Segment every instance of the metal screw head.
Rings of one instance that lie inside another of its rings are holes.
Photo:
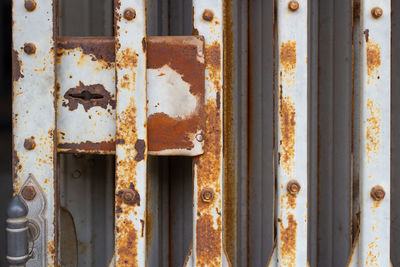
[[[371,190],[370,194],[371,198],[375,200],[376,201],[380,201],[384,199],[385,195],[385,191],[382,186],[378,185],[375,185]]]
[[[291,194],[295,194],[299,193],[299,192],[301,188],[300,184],[296,180],[292,180],[288,182],[287,187],[287,191]]]
[[[298,1],[293,1],[295,0],[291,1],[290,1],[288,5],[289,10],[293,11],[297,11],[299,9],[299,5]]]
[[[371,12],[372,16],[377,19],[378,18],[380,18],[383,14],[383,10],[381,8],[377,7],[376,7],[372,9]]]
[[[206,188],[202,190],[201,195],[202,201],[208,203],[212,201],[214,197],[214,195],[213,190],[209,188]]]
[[[31,12],[35,10],[37,4],[36,4],[35,0],[25,0],[24,2],[24,6],[27,11]]]
[[[204,20],[208,21],[212,21],[213,19],[214,14],[213,13],[211,10],[207,9],[205,9],[202,16]]]
[[[32,135],[32,137],[28,138],[27,137],[24,141],[24,148],[28,150],[33,150],[36,146],[35,139]]]
[[[128,204],[133,204],[135,202],[136,198],[136,192],[134,190],[130,189],[125,189],[124,191],[123,189],[122,197],[123,201]]]
[[[80,177],[81,175],[81,171],[77,169],[73,171],[75,172],[72,173],[72,177],[76,179]]]
[[[34,186],[28,185],[23,188],[21,193],[22,197],[26,200],[31,201],[35,198],[36,194],[36,190],[35,190]]]
[[[131,8],[126,8],[123,14],[123,15],[126,20],[130,21],[134,19],[135,19],[136,15],[136,13],[135,9]]]
[[[203,134],[198,134],[196,135],[196,139],[198,142],[202,142],[204,139],[204,138]]]
[[[26,54],[31,55],[35,53],[36,51],[36,46],[32,43],[26,43],[25,42],[24,47],[23,49]]]

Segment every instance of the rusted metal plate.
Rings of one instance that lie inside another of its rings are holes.
[[[147,93],[149,154],[156,155],[178,155],[193,156],[203,154],[204,134],[204,103],[205,83],[204,44],[201,37],[192,36],[168,37],[151,37],[141,45],[147,48]],[[57,135],[59,152],[88,153],[101,153],[110,154],[115,153],[115,133],[116,127],[115,102],[115,64],[114,39],[106,37],[85,38],[73,37],[64,37],[59,39],[57,47],[57,92],[58,96],[57,109]]]
[[[146,85],[146,23],[145,0],[116,0],[115,5],[115,49],[117,98],[116,113],[116,169],[115,192],[115,258],[116,266],[146,266],[146,226],[147,180],[147,108]]]
[[[390,127],[391,121],[391,77],[391,2],[382,0],[366,0],[361,2],[360,11],[360,27],[359,32],[361,36],[360,55],[360,126],[360,209],[360,231],[358,240],[355,244],[349,262],[349,266],[390,266],[390,189],[391,131]]]
[[[196,0],[193,3],[193,32],[204,36],[205,44],[206,73],[205,112],[205,129],[204,133],[205,139],[204,150],[204,154],[194,159],[194,167],[193,220],[194,224],[193,229],[193,248],[186,262],[186,266],[190,265],[195,266],[228,266],[229,262],[224,252],[222,224],[223,218],[223,207],[222,203],[223,189],[223,0],[212,1]]]
[[[149,153],[153,155],[184,155],[191,156],[203,154],[204,103],[205,74],[204,53],[204,45],[202,37],[186,36],[178,37],[169,36],[165,37],[154,37],[147,43],[148,54],[147,67],[148,101],[148,123]]]
[[[276,220],[277,232],[275,251],[268,266],[307,266],[307,200],[308,160],[308,95],[307,38],[308,34],[307,15],[307,0],[294,1],[278,0],[277,5],[277,58],[278,62],[276,96],[277,109],[276,116],[277,126],[276,133],[277,161],[276,212],[277,216]]]
[[[27,266],[57,266],[58,223],[57,192],[57,181],[55,177],[56,152],[55,137],[56,120],[55,85],[55,9],[55,2],[48,0],[38,0],[34,1],[13,1],[13,55],[13,114],[12,118],[13,128],[13,178],[14,194],[21,192],[29,209],[28,218],[35,220],[39,217],[45,219],[36,222],[42,226],[35,249],[35,257],[28,261]],[[30,186],[29,194],[24,190],[24,186]],[[36,217],[31,217],[34,213]]]

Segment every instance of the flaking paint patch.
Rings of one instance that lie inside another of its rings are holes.
[[[368,163],[370,162],[372,155],[376,155],[380,149],[381,137],[381,111],[376,105],[374,101],[368,98],[367,105],[368,115],[366,129],[366,145],[367,159]]]
[[[281,91],[280,100],[279,111],[280,121],[280,130],[281,136],[280,145],[281,149],[280,156],[280,164],[287,175],[292,176],[294,175],[294,171],[295,163],[294,159],[295,153],[295,144],[296,112],[295,105],[289,96],[283,97]]]
[[[280,223],[280,249],[282,261],[282,266],[291,267],[295,267],[296,255],[296,235],[298,222],[294,218],[294,214],[289,214],[287,218],[287,224],[286,228],[281,220]]]

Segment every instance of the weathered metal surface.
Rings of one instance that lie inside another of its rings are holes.
[[[116,0],[115,5],[115,45],[117,100],[116,111],[116,171],[115,194],[115,261],[117,266],[146,266],[146,227],[147,179],[147,108],[146,85],[146,24],[145,1],[123,0]],[[133,191],[135,200],[128,203],[123,201],[124,192],[129,189]],[[127,19],[127,12],[131,14],[133,9],[135,14],[131,19]]]
[[[193,33],[203,35],[205,40],[206,78],[205,109],[204,154],[194,159],[194,169],[193,220],[194,224],[193,231],[193,247],[192,252],[187,261],[186,266],[190,265],[197,266],[226,266],[228,261],[225,257],[223,245],[222,223],[223,217],[223,208],[222,204],[223,186],[223,89],[223,1],[209,1],[197,0],[193,2]],[[211,200],[203,201],[205,189],[212,196]]]
[[[116,129],[115,116],[115,106],[116,102],[115,93],[115,65],[114,38],[90,38],[86,37],[76,38],[65,38],[59,38],[57,45],[57,134],[58,143],[58,152],[115,153],[115,133]]]
[[[156,155],[183,155],[192,156],[204,153],[202,148],[204,141],[203,133],[204,123],[204,90],[205,82],[204,45],[202,37],[187,36],[177,37],[170,36],[168,37],[154,37],[147,43],[148,55],[147,65],[148,105],[148,122],[149,154]]]
[[[14,194],[18,193],[24,185],[36,186],[36,192],[44,191],[41,198],[37,196],[31,201],[27,201],[29,211],[28,218],[34,214],[39,217],[32,219],[44,218],[41,223],[41,229],[35,249],[35,258],[28,261],[27,266],[57,266],[57,229],[58,225],[57,218],[57,183],[54,172],[56,159],[55,132],[56,124],[55,95],[55,43],[54,39],[55,33],[55,1],[36,0],[33,5],[26,5],[24,1],[13,1],[13,76],[13,114],[12,118],[13,128],[13,174]],[[30,184],[31,179],[35,179],[36,184]]]
[[[107,37],[64,37],[59,39],[57,47],[57,93],[58,97],[57,108],[58,115],[57,124],[58,152],[78,152],[108,154],[115,153],[115,131],[116,127],[115,104],[115,64],[114,39]],[[147,63],[148,121],[149,154],[158,155],[176,155],[195,156],[203,153],[204,103],[204,84],[205,70],[203,41],[201,37],[188,36],[182,37],[151,37],[147,42],[141,43],[143,47],[147,47],[148,53]]]
[[[276,96],[277,95],[276,141],[277,153],[277,177],[276,224],[277,228],[276,253],[275,260],[270,261],[270,266],[307,266],[307,202],[308,154],[308,100],[307,35],[307,1],[292,1],[288,5],[288,1],[278,0],[277,5],[277,52],[276,57],[278,61]]]
[[[391,72],[391,50],[390,46],[391,40],[391,5],[390,1],[377,0],[379,1],[366,0],[361,2],[360,11],[360,29],[357,29],[362,36],[360,50],[360,77],[360,170],[360,223],[359,227],[360,231],[358,240],[355,244],[348,266],[390,266],[390,163],[391,135],[390,131],[391,117],[390,113],[391,97],[391,82],[390,78]]]

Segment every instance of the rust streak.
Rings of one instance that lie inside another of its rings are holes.
[[[112,139],[111,141],[95,142],[88,141],[79,143],[62,143],[59,139],[57,148],[60,149],[64,152],[74,153],[82,151],[89,152],[95,152],[114,153],[115,151],[115,143]]]
[[[381,64],[381,58],[380,49],[379,45],[370,40],[370,41],[367,42],[367,66],[368,82],[367,80],[368,84],[371,78],[372,79],[378,78],[379,70],[379,68]]]
[[[280,221],[280,248],[282,260],[282,264],[285,266],[289,267],[293,267],[295,266],[296,254],[296,239],[297,225],[298,225],[292,214],[289,214],[287,218],[287,227],[285,228],[282,221]]]
[[[22,61],[20,60],[18,56],[19,54],[17,51],[13,50],[12,51],[12,78],[13,82],[15,82],[19,80],[19,79],[24,77],[24,76],[21,72]]]
[[[295,149],[295,137],[296,115],[295,105],[290,97],[283,97],[280,91],[280,103],[279,107],[280,125],[281,138],[280,143],[281,148],[280,159],[280,163],[283,169],[287,175],[293,175],[294,173],[295,161],[294,163]]]
[[[381,123],[381,114],[380,110],[376,105],[373,100],[369,99],[367,101],[367,107],[369,115],[367,119],[366,134],[366,140],[367,159],[368,163],[370,162],[372,154],[376,155],[380,148]]]

